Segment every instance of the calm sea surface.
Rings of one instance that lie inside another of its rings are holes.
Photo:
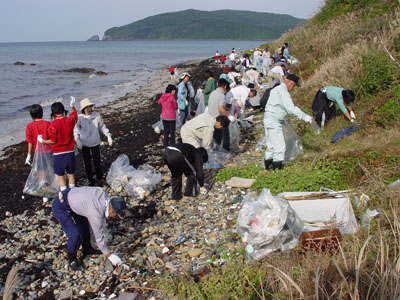
[[[190,60],[211,57],[215,55],[216,49],[221,53],[229,53],[234,46],[238,50],[253,48],[266,41],[183,41],[156,41],[68,42],[12,43],[0,43],[0,129],[0,150],[9,145],[19,142],[24,139],[24,133],[25,125],[30,121],[29,106],[35,103],[41,104],[45,110],[45,119],[49,120],[50,106],[56,101],[61,101],[67,106],[71,95],[75,96],[78,100],[87,97],[99,105],[107,103],[134,90],[151,76],[152,71]],[[108,76],[99,76],[92,74],[66,73],[58,71],[65,69],[78,68],[87,67],[108,73]],[[25,62],[23,66],[13,65],[17,61]]]

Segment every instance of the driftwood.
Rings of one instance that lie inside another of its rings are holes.
[[[2,300],[11,300],[12,298],[13,292],[15,288],[15,287],[19,282],[18,273],[19,269],[17,265],[14,265],[8,274],[6,279],[3,297],[2,296]]]

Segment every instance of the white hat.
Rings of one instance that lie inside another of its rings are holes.
[[[95,104],[91,102],[88,98],[84,98],[84,99],[80,101],[80,106],[81,106],[80,110],[83,111],[86,107],[90,106],[94,106]]]
[[[191,75],[189,73],[185,72],[181,74],[180,79],[184,79],[186,75],[187,76],[190,78],[191,78]]]

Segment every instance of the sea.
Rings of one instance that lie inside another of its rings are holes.
[[[110,41],[88,42],[50,42],[0,43],[0,152],[7,146],[18,143],[24,139],[24,130],[27,123],[31,121],[29,110],[30,105],[37,103],[42,105],[44,109],[44,119],[50,120],[50,105],[58,100],[68,107],[70,96],[76,97],[77,101],[87,97],[98,106],[103,105],[115,100],[129,92],[133,92],[150,78],[153,72],[158,69],[166,69],[171,65],[213,57],[218,49],[219,53],[230,53],[233,47],[238,51],[253,48],[267,41],[198,40],[172,40],[168,41]],[[95,74],[69,73],[59,71],[74,68],[93,68],[97,71],[107,72],[108,76],[100,76]],[[14,65],[16,61],[25,63],[23,65]]]

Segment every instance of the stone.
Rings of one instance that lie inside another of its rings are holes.
[[[203,250],[196,248],[194,249],[190,249],[188,252],[188,254],[191,258],[200,256],[203,252]]]
[[[135,300],[137,298],[138,294],[139,293],[134,293],[124,292],[122,293],[118,296],[117,300]]]

